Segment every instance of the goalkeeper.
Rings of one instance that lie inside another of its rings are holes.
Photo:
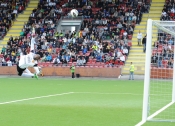
[[[30,47],[31,47],[30,50],[31,52],[29,54],[25,55],[21,55],[20,58],[18,65],[17,63],[17,68],[18,74],[19,76],[32,77],[37,78],[38,80],[38,75],[40,75],[40,71],[42,70],[38,67],[38,62],[36,62],[40,59],[40,55],[32,53],[34,52],[35,39],[35,35],[32,35],[31,43],[29,44],[31,44]],[[31,73],[28,69],[28,67],[33,67],[36,73],[35,74]]]
[[[40,74],[40,71],[37,65],[37,61],[40,59],[40,55],[36,54],[33,54],[31,51],[29,54],[25,55],[21,55],[20,59],[17,65],[17,69],[18,73],[19,76],[30,77],[38,79],[38,74]],[[36,73],[35,74],[31,73],[28,69],[28,67],[33,67]]]

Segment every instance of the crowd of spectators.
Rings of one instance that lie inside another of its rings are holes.
[[[23,11],[27,3],[27,1],[23,0],[1,0],[0,3],[0,40],[2,40],[4,36],[5,36],[7,32],[10,28],[12,24],[13,21],[17,15]]]
[[[117,65],[123,65],[129,53],[130,48],[131,44],[129,41],[131,40],[135,25],[140,23],[142,17],[142,13],[147,13],[149,9],[149,3],[141,3],[130,1],[127,2],[120,0],[118,2],[108,1],[91,1],[87,0],[79,1],[72,0],[65,4],[65,1],[50,0],[48,1],[44,0],[40,0],[37,9],[34,9],[30,17],[29,16],[29,21],[25,23],[23,30],[19,37],[11,37],[8,42],[7,47],[3,47],[1,54],[0,62],[1,62],[5,65],[14,64],[18,62],[21,51],[26,55],[30,50],[30,41],[32,37],[35,37],[36,47],[35,53],[40,54],[42,58],[41,59],[41,64],[69,65],[73,62],[80,66],[88,65],[97,64],[112,66]],[[74,32],[67,31],[65,32],[56,30],[57,25],[60,17],[62,16],[66,16],[72,8],[76,8],[79,12],[79,16],[83,16],[84,18],[80,31],[72,31]],[[35,35],[31,34],[35,32]]]
[[[174,38],[175,40],[174,36],[171,35],[159,29],[158,32],[158,41],[155,42],[154,47],[152,54],[151,60],[152,64],[152,66],[155,66],[159,68],[173,68],[174,60]],[[168,1],[170,0],[166,1],[163,9],[162,12],[160,20],[163,21],[173,21],[175,16],[175,9],[174,7],[175,1]],[[166,28],[174,31],[174,26],[166,26]]]

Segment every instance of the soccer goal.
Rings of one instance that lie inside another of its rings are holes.
[[[143,125],[146,121],[160,121],[175,122],[175,81],[174,76],[175,78],[175,73],[174,69],[175,69],[174,61],[174,57],[175,29],[175,21],[157,21],[149,19],[148,18],[147,25],[147,36],[146,53],[145,72],[144,85],[143,104],[142,117],[142,121],[137,124],[135,126],[139,126]]]

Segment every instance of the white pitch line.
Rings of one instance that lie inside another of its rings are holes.
[[[127,93],[109,93],[95,92],[74,92],[75,95],[76,93],[83,94],[102,94],[106,95],[104,94],[109,95],[141,95],[142,97],[143,94]],[[151,94],[150,95],[156,96],[160,96],[171,95],[169,94]]]
[[[23,99],[11,101],[5,102],[0,103],[0,105],[8,104],[13,103],[25,101],[37,99],[44,98],[52,97],[57,96],[65,95],[69,94],[73,94],[75,92],[69,92],[65,93],[57,94],[42,96],[36,97]]]
[[[142,94],[127,93],[108,93],[94,92],[74,92],[75,95],[76,93],[79,94],[103,94],[106,95],[104,94],[109,95],[144,95]]]

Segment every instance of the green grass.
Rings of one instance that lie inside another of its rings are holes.
[[[0,78],[0,103],[18,100],[51,95],[72,92],[74,93],[60,95],[20,101],[6,104],[0,104],[0,126],[133,126],[141,121],[142,102],[143,92],[143,81],[124,81],[104,79],[66,79],[40,78],[39,80],[22,78]],[[148,122],[143,126],[174,126],[174,123]]]

